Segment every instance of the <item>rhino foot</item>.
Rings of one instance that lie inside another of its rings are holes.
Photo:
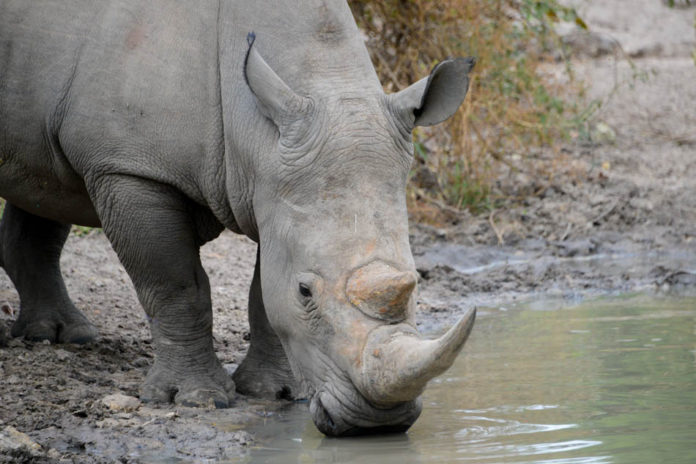
[[[233,378],[239,393],[254,397],[268,399],[298,399],[302,397],[280,339],[270,325],[263,302],[260,279],[260,257],[257,250],[257,260],[250,290],[249,303],[250,346],[246,356],[234,373]]]
[[[71,302],[60,271],[60,253],[70,230],[70,225],[57,222],[33,215],[7,202],[0,224],[0,263],[16,287],[20,300],[20,310],[18,319],[13,325],[11,332],[13,337],[23,337],[28,340],[83,344],[92,341],[97,337],[97,331],[84,315]]]
[[[205,372],[190,371],[184,374],[177,373],[156,362],[149,372],[141,389],[140,398],[145,403],[169,403],[173,402],[178,405],[189,407],[204,407],[227,408],[232,404],[235,390],[234,382],[219,364],[215,367]]]
[[[247,356],[239,367],[234,373],[233,377],[238,392],[249,396],[268,399],[297,399],[302,396],[298,390],[296,381],[287,363],[284,352],[279,361],[271,362],[267,359],[258,359],[253,356]]]
[[[32,311],[28,308],[23,308],[20,312],[19,318],[13,325],[11,332],[12,337],[22,337],[30,341],[42,341],[46,340],[52,343],[64,343],[83,344],[94,341],[97,336],[97,330],[77,308],[66,307],[60,310]]]

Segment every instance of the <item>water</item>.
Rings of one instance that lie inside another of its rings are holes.
[[[546,301],[520,307],[483,310],[463,354],[448,373],[431,382],[425,394],[423,415],[406,435],[343,439],[326,439],[313,426],[305,405],[293,405],[255,431],[259,444],[238,462],[262,463],[448,463],[452,462],[574,464],[696,463],[696,298],[671,299],[642,296],[602,299],[575,305]]]

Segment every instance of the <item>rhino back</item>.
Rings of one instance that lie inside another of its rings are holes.
[[[14,0],[0,3],[0,155],[0,194],[16,204],[46,216],[49,209],[56,218],[75,222],[95,222],[74,213],[89,204],[83,179],[107,174],[125,174],[148,178],[175,186],[200,203],[206,203],[201,186],[214,183],[215,173],[221,162],[222,138],[217,38],[218,3],[214,1],[188,2],[152,1],[37,0],[30,2]]]

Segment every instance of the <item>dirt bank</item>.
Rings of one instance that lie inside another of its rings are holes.
[[[590,82],[589,97],[605,101],[590,138],[567,144],[560,156],[557,175],[549,181],[513,172],[499,179],[502,190],[526,200],[484,216],[459,215],[456,225],[441,228],[413,225],[412,242],[420,275],[419,322],[430,330],[472,305],[497,305],[548,294],[574,298],[593,293],[641,290],[695,292],[696,277],[696,67],[690,55],[695,46],[692,9],[667,10],[659,0],[582,2],[581,12],[596,35],[584,41],[572,38],[569,43],[585,54],[575,64],[576,72]],[[68,289],[77,306],[95,323],[102,337],[88,346],[51,346],[12,340],[0,352],[0,458],[0,462],[53,462],[62,459],[68,462],[159,461],[169,458],[191,460],[234,458],[254,440],[243,428],[274,414],[284,403],[251,401],[240,397],[232,409],[221,411],[169,407],[153,409],[132,403],[101,401],[115,392],[134,397],[153,358],[147,325],[128,278],[102,234],[98,232],[85,236],[71,235],[61,261]],[[214,305],[216,350],[230,371],[243,357],[248,337],[245,309],[256,246],[244,238],[228,233],[202,249],[203,263],[210,276]],[[0,330],[8,330],[20,303],[6,275],[0,271]],[[615,45],[597,49],[586,44],[619,43],[634,59],[635,68],[618,59]],[[38,446],[10,446],[24,439]],[[556,74],[560,69],[555,64],[548,71]],[[646,18],[634,14],[642,8]],[[560,155],[542,152],[539,157]]]

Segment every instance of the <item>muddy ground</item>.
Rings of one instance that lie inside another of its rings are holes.
[[[542,152],[537,156],[558,158],[558,173],[551,181],[513,171],[500,177],[500,189],[523,200],[484,216],[457,215],[445,226],[412,225],[412,244],[419,272],[419,323],[425,331],[436,330],[470,306],[502,305],[550,295],[571,300],[597,294],[643,291],[696,293],[696,66],[691,54],[696,47],[693,25],[696,8],[668,9],[658,0],[616,0],[609,6],[597,0],[576,3],[592,30],[589,36],[573,30],[561,31],[576,54],[575,69],[589,83],[589,97],[604,101],[593,126],[591,139],[581,138],[563,148],[561,155]],[[255,438],[245,429],[274,415],[285,403],[250,400],[241,396],[230,410],[206,410],[172,407],[152,408],[107,396],[115,394],[137,397],[138,387],[153,359],[147,324],[129,280],[101,232],[72,234],[61,259],[67,285],[74,302],[99,328],[100,340],[85,346],[53,346],[10,339],[0,353],[0,462],[155,462],[173,458],[195,461],[240,457]],[[230,371],[244,357],[248,336],[245,311],[256,246],[245,238],[228,233],[204,247],[201,254],[212,285],[215,320],[215,345],[219,356]],[[0,270],[0,329],[8,331],[20,305],[8,277]],[[560,65],[549,65],[548,72],[560,75]]]

